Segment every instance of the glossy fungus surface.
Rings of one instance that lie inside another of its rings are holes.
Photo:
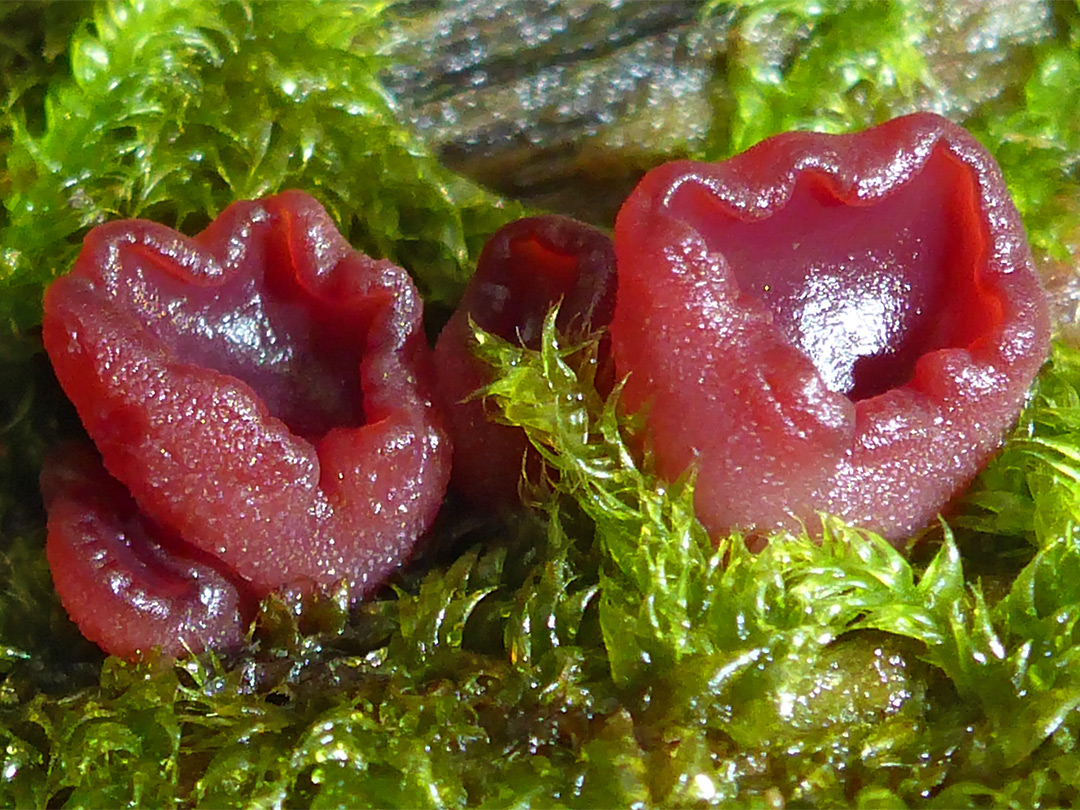
[[[1048,312],[1018,215],[994,160],[968,133],[937,115],[916,113],[852,135],[783,133],[721,164],[676,162],[649,172],[624,205],[615,226],[620,291],[611,330],[617,372],[629,376],[624,396],[631,410],[647,406],[647,421],[661,474],[672,479],[692,467],[697,473],[696,511],[710,531],[797,529],[801,521],[812,527],[818,512],[832,513],[898,541],[930,523],[990,457],[1015,419],[1048,348]]]
[[[49,508],[48,554],[62,603],[84,632],[108,651],[129,657],[158,644],[169,654],[238,640],[256,600],[281,587],[318,588],[346,582],[357,596],[370,591],[406,559],[440,507],[449,475],[450,445],[432,398],[430,353],[421,330],[422,304],[405,270],[352,251],[316,200],[296,191],[259,201],[235,203],[194,239],[138,219],[104,225],[92,230],[71,273],[47,292],[42,335],[54,369],[96,446],[100,461],[81,451],[58,452],[43,472],[42,485]]]
[[[458,306],[438,338],[435,349],[439,388],[454,440],[452,486],[474,504],[507,506],[518,502],[518,487],[528,443],[522,430],[494,423],[492,406],[471,395],[491,380],[490,369],[473,355],[473,335],[470,319],[485,331],[537,349],[544,319],[553,304],[560,303],[557,324],[563,333],[582,335],[586,330],[608,325],[612,316],[615,294],[615,253],[609,236],[590,226],[558,215],[522,219],[501,228],[485,245],[476,270]],[[608,344],[602,341],[597,361],[603,366],[608,353]]]

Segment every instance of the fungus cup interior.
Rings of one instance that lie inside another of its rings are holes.
[[[669,199],[670,211],[700,232],[710,250],[722,255],[733,273],[741,295],[755,299],[771,313],[775,325],[787,340],[810,358],[828,388],[859,402],[911,381],[919,356],[943,348],[969,348],[994,336],[1003,321],[1002,302],[984,282],[980,269],[986,265],[989,236],[980,218],[978,189],[973,171],[939,145],[914,176],[882,197],[866,200],[839,193],[831,177],[817,170],[801,171],[786,204],[760,218],[728,206],[700,182],[684,183]]]
[[[506,299],[499,302],[498,309],[491,307],[473,312],[473,317],[484,329],[508,340],[521,341],[525,346],[538,347],[546,306],[539,306],[564,299],[560,311],[560,327],[566,328],[571,317],[589,317],[585,310],[595,303],[591,299],[596,296],[591,275],[579,280],[581,257],[575,250],[576,245],[558,245],[538,232],[508,239],[507,253],[514,260],[508,274],[501,279],[508,291]]]
[[[303,237],[284,211],[282,225],[268,236],[265,256],[245,256],[252,265],[262,263],[266,274],[245,272],[202,286],[193,284],[190,276],[177,278],[180,263],[149,248],[134,245],[123,261],[137,264],[129,269],[132,302],[145,308],[145,324],[174,354],[193,365],[214,368],[247,383],[292,433],[315,442],[334,427],[358,427],[365,423],[358,371],[377,301],[367,295],[358,301],[345,290],[333,289],[335,280],[346,276],[339,265],[331,279],[320,279],[327,289],[313,289],[298,268],[303,252],[294,249],[293,240]],[[195,242],[210,245],[215,236],[200,235]],[[341,265],[357,260],[352,256],[344,256]],[[205,253],[197,261],[213,263]],[[208,269],[207,276],[220,275]]]

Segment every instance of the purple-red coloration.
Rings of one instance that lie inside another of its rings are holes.
[[[876,530],[896,542],[927,525],[971,479],[1000,444],[1047,352],[1048,312],[1018,215],[994,160],[968,133],[936,115],[916,113],[850,136],[787,132],[723,163],[671,163],[648,173],[623,206],[615,227],[620,289],[611,331],[616,370],[629,377],[623,399],[632,410],[645,406],[660,473],[672,479],[691,467],[697,470],[696,509],[713,534],[735,529],[763,532],[813,523],[819,510]]]
[[[289,585],[307,589],[347,582],[357,595],[370,591],[407,558],[418,536],[430,526],[442,500],[449,474],[450,446],[431,394],[430,354],[421,329],[422,303],[404,270],[352,251],[318,203],[306,194],[291,191],[265,200],[233,204],[200,235],[189,239],[158,224],[137,220],[107,224],[91,232],[71,273],[47,292],[42,334],[55,371],[116,483],[85,484],[93,478],[84,459],[55,458],[42,477],[50,501],[49,554],[59,594],[75,621],[106,650],[129,656],[166,640],[162,610],[187,616],[197,578],[242,596],[237,605]],[[227,629],[219,617],[183,631],[192,648],[237,639],[243,623]],[[89,548],[100,549],[90,563],[84,558]],[[157,574],[171,570],[164,586]]]
[[[40,484],[49,516],[48,560],[63,594],[64,605],[86,635],[117,655],[132,658],[152,647],[160,647],[163,656],[179,656],[190,650],[238,646],[254,613],[255,599],[211,558],[183,544],[139,511],[127,490],[104,470],[99,455],[86,444],[63,447],[47,465]]]
[[[454,442],[452,487],[474,504],[508,506],[518,502],[518,484],[528,443],[522,430],[492,422],[491,407],[478,398],[467,398],[491,380],[490,369],[474,356],[470,319],[487,332],[537,349],[544,319],[552,305],[561,300],[557,324],[564,333],[605,326],[610,322],[615,298],[615,254],[610,238],[594,228],[566,217],[544,216],[524,219],[506,225],[490,238],[481,254],[476,272],[464,292],[461,302],[439,336],[435,350],[440,395],[445,406]],[[607,350],[607,342],[602,343],[599,360],[602,366]]]

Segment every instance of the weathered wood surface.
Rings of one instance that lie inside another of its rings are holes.
[[[644,171],[668,155],[684,153],[701,144],[712,116],[709,85],[725,46],[729,15],[718,14],[701,23],[703,4],[700,0],[610,3],[581,0],[472,0],[440,4],[411,3],[395,35],[394,56],[401,64],[389,72],[385,82],[400,104],[403,113],[433,144],[446,164],[504,193],[541,208],[560,211],[601,225],[610,225],[618,205]]]
[[[411,0],[393,8],[397,16],[388,55],[396,65],[384,77],[403,114],[432,144],[446,164],[494,189],[540,208],[566,213],[608,227],[621,201],[644,171],[669,157],[700,152],[709,138],[719,139],[732,103],[726,75],[728,56],[753,48],[782,72],[820,32],[788,26],[780,10],[749,15],[745,11],[697,0]],[[933,36],[918,44],[935,79],[912,100],[911,108],[933,109],[960,121],[978,113],[1030,70],[1030,48],[1054,30],[1054,3],[1037,0],[916,0],[910,8],[930,20]]]

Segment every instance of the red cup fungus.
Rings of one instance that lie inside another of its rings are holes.
[[[653,170],[639,183],[618,214],[615,231],[619,291],[610,335],[617,373],[628,376],[623,401],[632,410],[644,409],[659,472],[670,480],[692,468],[696,473],[696,510],[711,534],[742,530],[758,534],[813,525],[819,512],[830,513],[899,541],[924,527],[965,487],[1000,444],[1045,356],[1049,333],[1047,308],[1018,215],[994,159],[964,130],[934,114],[913,114],[852,135],[786,132],[722,163],[675,162]]]
[[[647,174],[618,213],[614,241],[583,223],[557,216],[526,218],[500,229],[484,248],[475,275],[437,342],[434,366],[421,329],[422,302],[404,269],[353,252],[316,201],[300,191],[233,205],[195,238],[137,219],[91,230],[73,270],[46,293],[43,338],[56,373],[96,446],[59,447],[41,474],[49,517],[47,553],[61,600],[85,635],[113,654],[134,658],[157,646],[168,656],[240,643],[261,597],[282,588],[318,589],[345,582],[357,597],[370,592],[407,558],[439,509],[453,465],[453,485],[469,502],[489,506],[514,505],[527,444],[523,431],[491,422],[489,406],[473,395],[491,376],[474,354],[470,319],[486,331],[536,349],[544,316],[560,300],[558,326],[570,334],[612,324],[600,354],[611,353],[628,409],[644,411],[658,470],[668,480],[695,471],[697,513],[710,532],[798,530],[824,511],[899,542],[929,524],[974,477],[1014,421],[1048,348],[1048,311],[1020,222],[996,163],[968,133],[934,114],[914,114],[850,136],[787,132],[722,163],[674,162]],[[433,400],[436,380],[450,430]]]
[[[615,300],[615,256],[610,237],[588,225],[562,216],[542,216],[518,220],[499,229],[484,246],[475,272],[459,304],[439,336],[435,348],[438,384],[453,439],[452,487],[467,500],[480,506],[512,506],[519,503],[518,487],[528,446],[523,430],[492,422],[492,406],[473,394],[491,380],[491,370],[474,355],[471,321],[487,332],[538,349],[544,319],[553,304],[560,303],[556,324],[564,334],[578,334],[609,324]],[[609,348],[604,340],[597,359],[602,372]],[[539,467],[539,455],[533,455],[527,467]]]
[[[43,339],[61,385],[74,404],[98,451],[62,448],[46,466],[41,480],[49,514],[47,552],[60,599],[85,635],[113,654],[134,657],[158,645],[167,656],[240,642],[259,598],[281,588],[317,589],[345,582],[357,596],[370,592],[401,564],[434,519],[448,483],[451,447],[432,394],[431,356],[421,328],[422,303],[406,272],[387,261],[374,261],[351,249],[320,205],[305,193],[288,192],[259,201],[234,203],[194,239],[145,220],[120,221],[91,230],[71,273],[56,282],[46,294]]]

